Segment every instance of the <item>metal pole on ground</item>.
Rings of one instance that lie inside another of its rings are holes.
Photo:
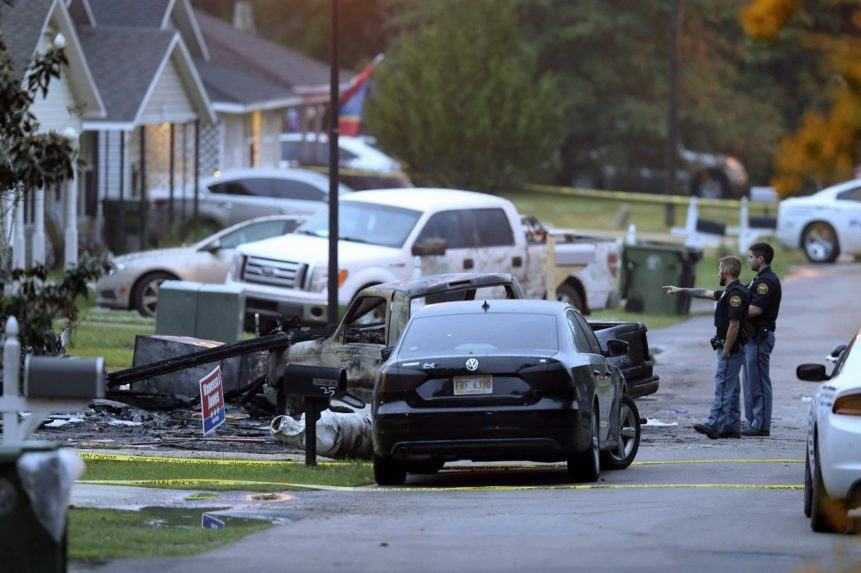
[[[338,192],[339,188],[338,155],[339,86],[338,51],[338,0],[330,0],[331,6],[330,48],[331,55],[330,74],[329,139],[329,231],[328,292],[327,322],[333,328],[338,322],[338,255],[339,219],[339,201]]]

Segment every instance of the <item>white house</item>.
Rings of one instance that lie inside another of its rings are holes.
[[[87,139],[82,134],[84,122],[105,118],[106,110],[90,69],[74,24],[64,0],[30,0],[16,4],[14,8],[3,5],[0,9],[0,30],[16,73],[23,77],[36,55],[55,45],[64,47],[69,64],[51,84],[47,97],[38,97],[31,108],[40,125],[40,131],[53,131],[72,137],[83,156],[87,154]],[[13,191],[5,190],[6,201],[14,202],[14,209],[7,209],[6,229],[12,228],[13,267],[44,263],[46,259],[46,213],[54,235],[62,235],[63,241],[57,240],[53,244],[65,243],[65,261],[68,266],[77,263],[78,216],[81,199],[82,180],[76,173],[66,185],[65,193],[58,189],[37,189],[25,194],[25,201]]]

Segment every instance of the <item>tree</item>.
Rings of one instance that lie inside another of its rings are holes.
[[[0,210],[23,199],[23,195],[37,188],[50,186],[63,181],[72,175],[74,152],[68,139],[53,132],[39,133],[39,123],[29,109],[38,96],[45,97],[52,79],[58,78],[67,61],[60,44],[37,57],[27,70],[15,70],[5,44],[0,37]],[[28,270],[12,269],[8,245],[10,241],[9,230],[0,228],[0,310],[0,324],[4,324],[8,316],[16,316],[19,321],[22,346],[25,351],[40,354],[62,352],[61,337],[53,331],[53,320],[64,317],[72,327],[77,317],[76,299],[87,294],[87,282],[98,279],[104,267],[104,262],[84,256],[74,269],[67,270],[59,283],[47,282],[47,271],[43,266]],[[1,0],[0,17],[13,4],[13,0]],[[7,218],[0,212],[0,224]]]
[[[56,46],[44,53],[37,55],[28,69],[15,70],[5,44],[0,37],[0,210],[22,199],[23,195],[37,188],[48,187],[71,177],[75,157],[73,147],[67,138],[53,132],[39,133],[39,123],[29,109],[38,96],[46,97],[51,79],[59,78],[62,68],[68,64],[61,46]],[[11,260],[9,256],[10,229],[3,229],[0,233],[0,272],[11,272]],[[13,4],[13,0],[1,0],[0,11]],[[0,228],[5,218],[5,213],[0,213]],[[8,196],[13,197],[13,202],[7,201]]]
[[[417,183],[489,190],[511,188],[536,176],[551,160],[562,136],[563,103],[556,82],[549,74],[539,75],[519,29],[514,0],[441,0],[417,5],[417,16],[388,51],[386,61],[376,73],[374,94],[367,107],[368,129],[376,135],[383,148],[392,150],[406,163],[409,173]]]
[[[642,165],[640,156],[656,149],[662,155],[667,133],[666,113],[668,96],[667,71],[672,2],[665,0],[649,2],[629,2],[622,0],[521,0],[520,7],[521,21],[539,58],[539,70],[553,70],[562,80],[562,89],[570,105],[566,124],[569,133],[562,151],[563,173],[560,182],[571,183],[570,173],[590,163],[596,149],[613,165]],[[769,177],[771,157],[786,123],[780,106],[785,92],[772,81],[768,67],[771,55],[751,51],[739,27],[736,13],[746,0],[685,0],[679,41],[680,63],[679,115],[681,142],[688,148],[701,151],[722,152],[740,157],[757,180]]]
[[[804,3],[799,0],[753,0],[740,15],[746,34],[762,43],[776,43],[790,36],[802,49],[815,53],[826,63],[831,74],[830,81],[824,83],[826,100],[810,106],[794,132],[782,139],[775,161],[776,174],[773,183],[781,195],[790,195],[811,186],[815,187],[850,178],[861,159],[861,68],[858,57],[861,52],[861,8],[856,0],[810,0]]]

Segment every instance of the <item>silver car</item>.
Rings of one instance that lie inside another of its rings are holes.
[[[114,258],[114,270],[96,283],[97,306],[116,309],[136,309],[144,316],[155,316],[159,286],[164,280],[182,280],[207,283],[223,283],[231,264],[235,248],[242,244],[291,233],[302,222],[302,218],[295,215],[276,215],[249,220],[220,231],[191,246],[143,251]]]
[[[327,175],[304,169],[243,168],[227,170],[215,176],[201,180],[198,195],[199,220],[201,225],[214,231],[252,218],[275,214],[288,214],[306,217],[326,208],[328,203],[329,181]],[[159,235],[166,234],[168,230],[165,225],[158,225],[159,221],[166,223],[165,215],[169,207],[169,190],[161,188],[149,190],[149,197],[159,217],[153,223],[153,232]],[[193,188],[176,189],[174,196],[176,210],[188,213],[193,209]],[[342,183],[339,187],[340,195],[353,190]]]

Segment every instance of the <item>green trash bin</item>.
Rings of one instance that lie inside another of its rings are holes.
[[[702,251],[675,244],[644,243],[625,246],[623,253],[622,297],[626,300],[625,311],[651,314],[686,315],[690,311],[690,297],[686,294],[668,296],[663,289],[663,285],[675,285],[683,287],[693,287],[695,283],[695,266],[702,256]]]
[[[65,572],[67,567],[67,536],[65,527],[57,540],[38,516],[19,474],[18,459],[29,453],[52,453],[56,455],[59,445],[55,443],[31,441],[13,446],[0,445],[0,569],[17,573],[42,572]],[[63,494],[61,488],[52,486],[57,482],[38,474],[35,478],[42,496],[57,496],[56,504],[64,503],[60,498]]]

